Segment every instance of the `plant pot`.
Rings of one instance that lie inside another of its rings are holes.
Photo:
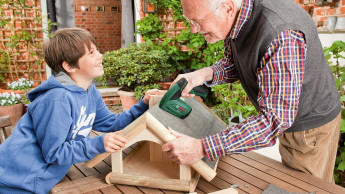
[[[7,89],[7,86],[4,86],[0,88],[0,93],[6,93],[6,92],[10,94],[12,93],[10,92],[14,92],[16,94],[20,94],[20,95],[24,94],[24,90],[15,90]]]
[[[116,92],[119,94],[123,110],[129,110],[131,106],[137,103],[138,103],[139,100],[136,100],[134,96],[134,92],[130,92],[119,90]]]
[[[15,127],[15,126],[24,113],[24,105],[21,103],[17,104],[8,106],[0,106],[0,116],[5,116],[9,115],[10,116],[10,120],[13,127]]]
[[[161,87],[160,89],[163,90],[168,90],[170,87],[172,83],[173,82],[161,82],[159,83]]]

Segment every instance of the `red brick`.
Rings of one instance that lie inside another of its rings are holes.
[[[345,5],[344,7],[340,7],[340,12],[341,14],[345,14]],[[344,1],[345,0],[343,0],[343,1]]]
[[[327,15],[334,15],[335,13],[335,9],[333,8],[329,9],[327,9],[326,14]]]

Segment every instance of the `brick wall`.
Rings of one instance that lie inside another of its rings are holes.
[[[99,45],[99,50],[103,53],[107,51],[115,50],[121,48],[121,0],[74,0],[75,12],[75,19],[76,27],[87,29],[95,36]],[[97,6],[104,6],[104,11],[97,11]],[[88,11],[81,11],[82,6],[88,7]],[[114,10],[117,9],[117,11]]]
[[[297,3],[309,13],[313,18],[317,26],[320,27],[326,26],[327,22],[326,22],[328,16],[332,16],[345,17],[345,0],[333,0],[333,2],[326,6],[315,6],[314,4],[315,0],[293,0]],[[160,20],[164,22],[164,27],[165,25],[164,31],[168,32],[170,36],[176,36],[176,34],[180,33],[179,31],[184,28],[184,27],[182,23],[175,23],[171,22],[172,18],[172,15],[168,14],[169,15],[160,15]],[[141,6],[140,13],[140,17],[142,18],[146,16],[150,13],[144,13],[142,8],[143,6]],[[144,4],[143,0],[140,0],[141,4],[142,5]],[[182,45],[182,49],[184,49],[183,47]]]
[[[102,98],[106,105],[121,105],[120,97],[118,96],[108,96],[106,97],[102,97]]]
[[[322,27],[327,25],[327,18],[328,16],[332,16],[345,17],[345,0],[333,0],[333,2],[326,6],[315,6],[313,2],[315,1],[311,0],[293,0],[296,2],[300,4],[300,6],[310,13],[314,20],[316,25],[319,27]]]
[[[43,57],[39,56],[42,50],[41,49],[43,41],[43,36],[41,18],[41,6],[39,0],[26,0],[24,5],[33,6],[28,8],[18,5],[5,5],[2,7],[5,20],[7,18],[11,19],[5,27],[0,28],[0,50],[3,50],[7,52],[11,55],[11,61],[6,64],[10,69],[2,73],[8,83],[21,78],[27,78],[34,82],[35,87],[47,79],[46,74],[45,65],[43,61]],[[20,33],[26,32],[31,34],[32,36],[28,42],[23,41],[22,38],[17,44],[14,34],[18,35]],[[6,84],[0,81],[0,86],[4,85]],[[14,43],[17,46],[13,46]]]

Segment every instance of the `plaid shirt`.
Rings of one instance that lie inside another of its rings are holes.
[[[307,50],[304,36],[301,32],[288,29],[279,34],[272,42],[258,65],[259,69],[257,73],[257,82],[259,86],[259,92],[257,100],[261,108],[258,116],[250,117],[242,123],[231,127],[220,133],[209,136],[202,139],[208,158],[212,160],[222,156],[246,152],[251,150],[274,145],[278,136],[287,129],[292,126],[297,113],[300,93],[303,81],[304,70],[306,51]],[[231,83],[240,79],[234,64],[231,53],[230,42],[231,39],[236,39],[241,30],[249,19],[253,8],[254,0],[244,0],[237,20],[231,32],[224,42],[225,50],[225,58],[224,58],[211,67],[213,71],[213,80],[206,85],[211,86],[226,83]]]

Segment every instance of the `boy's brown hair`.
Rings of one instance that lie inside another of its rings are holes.
[[[62,71],[67,73],[62,66],[63,61],[67,62],[71,67],[75,67],[79,68],[78,64],[78,60],[85,54],[85,45],[90,51],[91,43],[97,45],[95,39],[90,32],[84,29],[78,28],[63,28],[65,29],[60,29],[55,32],[52,38],[45,42],[43,47],[44,55],[45,60],[48,66],[51,68],[54,75]]]

